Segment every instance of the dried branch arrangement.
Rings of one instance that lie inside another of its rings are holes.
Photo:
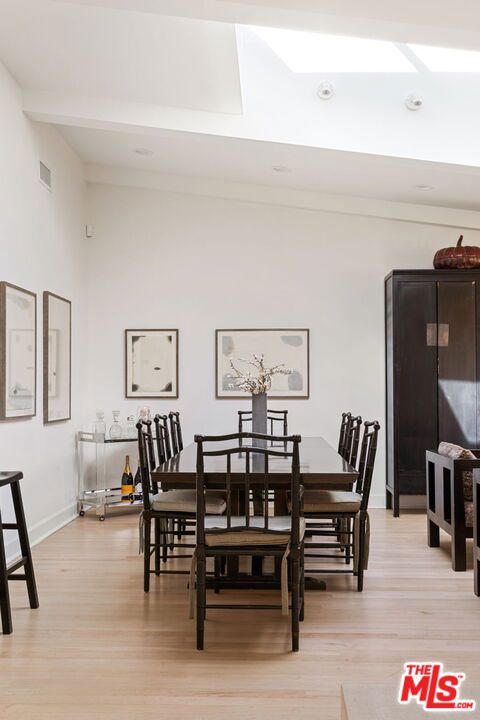
[[[240,358],[237,360],[255,368],[255,372],[248,370],[242,371],[237,368],[232,360],[230,360],[230,365],[233,372],[227,376],[235,381],[231,385],[236,388],[255,395],[266,393],[270,390],[272,376],[278,374],[288,375],[292,373],[291,369],[282,364],[271,367],[266,367],[263,354],[258,355],[254,353],[252,356],[253,360],[248,360],[244,358]]]

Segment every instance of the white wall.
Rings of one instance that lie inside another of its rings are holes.
[[[248,401],[215,400],[214,384],[214,332],[216,328],[270,327],[309,327],[311,331],[311,399],[276,403],[277,407],[289,407],[290,430],[307,435],[322,435],[335,444],[341,410],[349,409],[384,423],[384,343],[383,278],[391,268],[431,267],[433,252],[456,238],[455,230],[410,223],[351,216],[133,188],[91,184],[89,188],[89,220],[94,226],[96,236],[88,241],[89,332],[88,403],[92,418],[96,409],[121,408],[123,417],[141,403],[124,399],[124,328],[180,328],[180,400],[152,402],[152,408],[181,410],[187,440],[196,432],[220,432],[236,429],[236,409],[248,406]],[[372,501],[381,506],[384,499],[384,438],[382,434]],[[472,244],[480,241],[473,233],[468,237]]]
[[[37,293],[37,414],[35,418],[0,423],[0,456],[2,469],[19,469],[24,471],[22,490],[31,540],[34,542],[72,517],[75,511],[76,474],[74,433],[83,408],[84,364],[84,321],[83,304],[85,297],[84,181],[81,162],[53,127],[30,122],[22,113],[20,90],[4,67],[0,63],[0,153],[2,168],[0,175],[0,231],[1,265],[0,278]],[[47,426],[43,425],[42,393],[42,294],[45,289],[72,299],[73,344],[72,393],[73,421]],[[52,170],[54,191],[50,192],[38,181],[40,159]],[[5,491],[0,498],[4,517],[11,515],[9,492]],[[16,549],[12,534],[7,538],[9,555]]]

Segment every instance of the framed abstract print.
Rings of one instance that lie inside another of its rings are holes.
[[[142,329],[138,330],[126,329],[125,334],[125,370],[125,394],[127,398],[178,398],[178,329]]]

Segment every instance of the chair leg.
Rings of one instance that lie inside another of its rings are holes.
[[[464,532],[460,532],[454,528],[452,539],[452,567],[455,572],[464,572],[467,568],[466,545],[466,538]]]
[[[358,548],[354,548],[354,552],[358,552],[358,563],[357,586],[357,591],[362,593],[364,582],[364,567],[365,545],[365,519],[362,515],[360,518],[359,546]]]
[[[206,595],[206,566],[205,549],[200,546],[197,549],[197,569],[196,592],[196,621],[197,643],[197,650],[204,650],[204,634]]]
[[[169,521],[163,518],[161,526],[161,550],[162,562],[166,564],[168,557],[168,535]]]
[[[214,565],[215,583],[214,590],[215,594],[219,594],[220,593],[220,589],[218,585],[218,582],[220,578],[221,574],[221,557],[217,555],[214,559]]]
[[[39,607],[39,603],[31,553],[28,535],[21,494],[20,486],[18,482],[13,482],[11,486],[12,499],[18,528],[18,533],[22,557],[26,560],[24,568],[30,607],[34,609]]]
[[[154,525],[154,540],[155,546],[154,550],[155,562],[155,574],[158,576],[160,573],[160,557],[161,541],[160,522],[161,522],[159,518],[155,518]]]
[[[147,593],[149,592],[150,582],[150,561],[151,539],[151,520],[150,516],[146,516],[144,523],[144,588],[144,592]]]
[[[440,529],[436,523],[430,519],[428,519],[427,528],[427,541],[429,547],[440,547]]]
[[[299,620],[302,622],[304,619],[304,615],[305,607],[304,609],[305,601],[305,577],[304,554],[304,549],[303,544],[300,551],[300,602],[301,600],[300,607]]]
[[[4,542],[3,531],[1,527],[1,515],[0,518],[0,608],[3,634],[12,634],[13,629],[9,593],[6,560]]]
[[[297,652],[299,649],[299,567],[298,550],[295,550],[291,557],[291,588],[292,608],[291,612],[292,632],[292,651]]]
[[[345,528],[347,532],[346,537],[345,535],[347,544],[345,548],[345,563],[348,565],[351,561],[351,550],[350,546],[351,538],[352,537],[350,533],[352,528],[351,523],[350,517],[345,520]]]

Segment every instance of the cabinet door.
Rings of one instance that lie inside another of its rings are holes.
[[[476,337],[475,282],[443,281],[438,283],[438,391],[439,413],[439,440],[451,442],[470,448],[477,447],[476,394]]]
[[[397,422],[396,427],[397,453],[397,467],[400,493],[409,494],[425,494],[425,451],[437,447],[437,361],[436,330],[437,314],[436,283],[432,281],[402,281],[398,283],[395,353]]]

